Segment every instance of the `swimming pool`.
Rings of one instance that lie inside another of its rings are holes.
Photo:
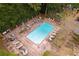
[[[46,22],[42,24],[29,34],[28,33],[27,38],[34,42],[34,43],[39,44],[47,37],[50,32],[54,30],[54,25],[49,24],[51,23]]]

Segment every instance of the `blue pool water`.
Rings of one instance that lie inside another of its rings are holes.
[[[40,42],[43,41],[48,35],[51,31],[53,31],[54,27],[55,26],[50,24],[50,23],[44,23],[38,27],[27,36],[27,38],[34,42],[34,43],[38,44],[42,43]]]

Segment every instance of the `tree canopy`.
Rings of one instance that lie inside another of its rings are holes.
[[[63,11],[63,7],[64,8],[69,4],[65,4],[59,3],[60,4],[52,3],[53,4],[49,3],[51,4],[47,3],[49,4],[40,3],[36,3],[22,4],[14,4],[8,3],[10,4],[0,4],[0,32],[2,32],[12,27],[12,28],[16,26],[17,24],[21,24],[23,22],[28,20],[26,19],[29,19],[39,14],[41,10],[45,12],[46,15],[50,17],[53,17],[53,15],[56,16],[53,14],[59,13]],[[79,4],[73,4],[75,3],[71,4],[73,6],[71,7],[78,8],[79,6]],[[43,9],[44,6],[44,10]]]
[[[17,25],[15,24],[20,24],[22,22],[27,20],[27,18],[31,18],[36,15],[37,12],[27,4],[0,4],[0,32],[2,32],[8,29],[8,28],[15,27]]]

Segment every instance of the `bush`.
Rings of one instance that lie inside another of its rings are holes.
[[[51,53],[49,51],[45,51],[43,54],[43,56],[49,56]]]
[[[16,54],[15,53],[11,53],[2,48],[0,48],[0,56],[16,56]]]

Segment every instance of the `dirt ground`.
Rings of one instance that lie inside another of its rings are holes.
[[[55,56],[59,55],[58,56],[64,55],[62,56],[75,55],[75,53],[77,56],[79,52],[79,51],[76,47],[76,50],[75,48],[71,42],[69,41],[72,40],[72,36],[70,35],[72,35],[71,31],[77,28],[79,28],[79,22],[78,24],[75,20],[79,15],[79,13],[77,14],[76,15],[74,11],[70,13],[70,11],[67,11],[67,15],[63,16],[62,19],[62,24],[58,26],[62,28],[61,30],[57,35],[55,39],[51,42],[52,48],[52,55],[57,55]],[[77,54],[76,54],[76,53],[77,51]]]

